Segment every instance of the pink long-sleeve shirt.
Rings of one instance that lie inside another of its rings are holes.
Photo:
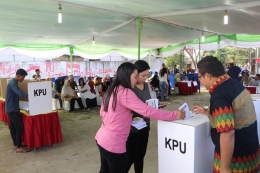
[[[129,135],[131,125],[132,117],[132,110],[146,117],[161,120],[175,120],[177,116],[177,111],[166,111],[153,108],[147,105],[141,101],[131,89],[127,89],[119,85],[117,96],[117,102],[115,111],[112,109],[113,97],[111,97],[108,108],[108,110],[106,113],[103,109],[103,104],[100,110],[100,114],[102,118],[102,124],[95,137],[99,145],[108,151],[114,153],[126,153],[126,142]]]

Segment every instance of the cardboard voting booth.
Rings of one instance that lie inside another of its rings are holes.
[[[192,117],[184,120],[179,120],[171,122],[163,121],[158,121],[158,151],[159,173],[174,173],[172,172],[181,173],[208,173],[213,172],[214,146],[211,139],[210,134],[210,123],[207,116],[203,115],[196,115],[191,113]]]
[[[18,86],[24,93],[28,94],[28,84],[31,83],[38,82],[34,80],[25,80],[22,82],[18,82]],[[19,100],[23,101],[27,101],[27,99],[23,98],[20,97]]]
[[[11,79],[12,81],[12,78],[0,78],[0,96],[1,98],[5,98],[6,95],[6,91],[7,85],[8,84]]]
[[[44,114],[42,113],[52,112],[52,98],[51,81],[47,81],[41,82],[30,80],[24,80],[24,81],[18,84],[19,88],[25,93],[28,94],[28,99],[29,101],[27,105],[26,102],[22,102],[27,100],[23,98],[20,98],[21,101],[20,106],[28,106],[27,109],[29,110],[29,114],[32,116],[33,115]]]

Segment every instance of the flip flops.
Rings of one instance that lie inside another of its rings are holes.
[[[17,150],[17,147],[15,146],[13,146],[13,150]],[[27,148],[27,145],[22,145],[23,148]]]
[[[16,151],[16,153],[25,153],[33,151],[31,150],[33,149],[24,148],[24,149],[20,151]]]

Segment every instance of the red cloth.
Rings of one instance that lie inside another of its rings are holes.
[[[60,143],[62,142],[62,135],[59,117],[57,112],[51,112],[47,114],[42,114],[34,116],[28,116],[21,112],[21,113],[23,120],[24,125],[23,142],[25,144],[30,148],[35,148],[40,147],[46,145],[50,145]],[[10,125],[9,120],[9,118],[7,114],[5,114],[5,102],[4,100],[0,100],[0,121],[2,121],[6,123],[8,123],[8,127]]]
[[[245,87],[249,92],[251,94],[256,94],[256,87],[250,86],[252,87]]]
[[[198,88],[196,85],[195,87],[192,81],[191,83],[191,87],[188,87],[188,83],[186,82],[178,82],[179,93],[185,95],[187,95],[192,94],[197,92]]]
[[[0,121],[5,122],[3,123],[8,123],[9,125],[9,118],[7,114],[5,112],[5,101],[4,100],[0,100]]]
[[[96,92],[94,88],[94,82],[93,81],[89,81],[88,84],[90,87],[90,91],[95,94],[96,94]]]
[[[46,145],[50,145],[60,143],[62,142],[62,135],[59,117],[57,112],[53,112],[46,114],[42,114],[34,116],[28,116],[21,112],[24,124],[23,143],[27,145],[29,149],[30,148],[35,148],[40,147]]]

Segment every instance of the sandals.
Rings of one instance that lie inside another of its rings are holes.
[[[13,150],[17,150],[17,146],[13,146]],[[26,147],[28,146],[23,144],[22,147],[24,148],[28,148]]]
[[[25,153],[33,151],[31,150],[33,149],[23,148],[23,150],[19,151],[16,150],[16,153]]]

